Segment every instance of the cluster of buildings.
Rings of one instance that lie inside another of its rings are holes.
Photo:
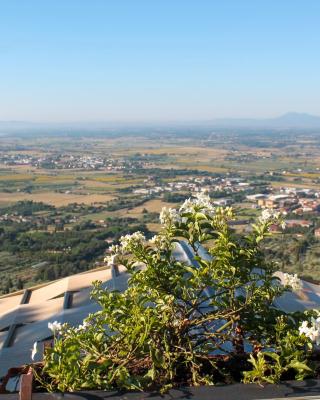
[[[6,221],[11,222],[20,223],[24,223],[29,222],[30,218],[25,216],[12,214],[5,214],[1,215],[0,213],[0,222]]]
[[[283,194],[254,194],[246,196],[247,200],[252,201],[257,207],[262,208],[274,209],[278,209],[282,211],[287,211],[291,208],[298,203],[298,198],[294,196]]]
[[[213,177],[203,176],[201,177],[190,177],[182,181],[175,181],[169,182],[164,185],[159,185],[134,189],[133,190],[134,194],[148,195],[174,192],[187,192],[196,193],[201,191],[214,192],[224,192],[228,194],[244,191],[250,189],[250,183],[247,182],[240,178],[233,178]],[[144,181],[144,184],[148,185],[153,181],[152,177]]]
[[[279,189],[279,193],[263,194],[254,194],[245,196],[247,199],[255,204],[255,206],[261,208],[276,209],[284,213],[291,212],[295,214],[300,215],[304,213],[318,211],[320,208],[320,194],[318,191],[311,189],[284,188]]]
[[[7,214],[0,214],[0,222],[26,223],[30,223],[36,227],[42,227],[50,225],[68,224],[77,222],[78,218],[74,216],[66,215],[62,218],[58,216],[52,215],[35,215],[37,214],[27,215],[27,216],[15,213],[10,214],[6,213]]]
[[[286,224],[287,228],[293,228],[297,227],[304,228],[312,227],[313,223],[310,219],[302,219],[303,216],[312,213],[314,214],[320,212],[320,193],[313,189],[301,189],[284,187],[279,189],[279,193],[263,194],[254,194],[246,196],[247,200],[253,203],[252,207],[261,208],[265,208],[279,211],[284,215],[293,214],[297,215],[297,218],[290,219],[286,219]],[[315,232],[315,237],[320,237],[320,230],[316,229]]]
[[[118,171],[139,168],[145,168],[149,163],[142,160],[131,160],[123,158],[116,159],[114,158],[106,158],[95,155],[83,155],[61,154],[50,154],[43,156],[37,156],[17,153],[11,154],[2,153],[0,156],[0,164],[11,166],[22,165],[26,165],[38,168],[53,169],[73,169],[96,170]]]

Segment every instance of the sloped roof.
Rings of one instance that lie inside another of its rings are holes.
[[[274,302],[276,307],[286,312],[302,311],[310,309],[320,309],[320,285],[315,284],[308,282],[304,280],[301,280],[301,290],[293,292],[286,292]],[[274,274],[282,281],[284,281],[284,273],[282,272],[278,271]]]
[[[52,333],[48,328],[48,322],[57,321],[63,323],[67,322],[72,325],[79,325],[88,314],[98,310],[98,305],[89,298],[92,287],[92,282],[98,280],[102,281],[104,286],[116,289],[127,285],[127,277],[124,267],[118,267],[118,274],[114,273],[108,268],[93,270],[68,277],[55,281],[46,285],[0,297],[0,377],[6,374],[8,369],[32,362],[31,357],[32,348],[35,341],[41,342],[51,337]]]

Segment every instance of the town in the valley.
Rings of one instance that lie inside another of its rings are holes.
[[[179,208],[184,200],[202,191],[208,193],[216,206],[231,206],[237,210],[238,218],[230,223],[235,232],[249,232],[254,219],[266,208],[281,213],[285,221],[285,228],[271,227],[274,233],[267,243],[265,250],[267,257],[279,264],[279,269],[290,272],[296,272],[308,279],[317,281],[320,277],[318,258],[320,251],[320,148],[317,135],[310,132],[291,132],[250,133],[250,143],[242,132],[185,132],[178,130],[172,133],[165,130],[163,135],[143,133],[134,137],[126,134],[87,137],[82,135],[59,139],[41,135],[31,145],[28,135],[2,137],[0,148],[0,236],[1,240],[0,269],[5,274],[0,284],[0,293],[5,293],[100,266],[110,245],[117,242],[121,235],[139,230],[150,237],[160,230],[159,215],[162,208]]]

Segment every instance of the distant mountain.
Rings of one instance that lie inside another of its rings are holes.
[[[222,118],[204,121],[190,121],[153,123],[151,122],[141,123],[135,122],[131,123],[111,122],[85,122],[63,123],[44,123],[17,121],[0,121],[0,136],[13,133],[22,134],[39,134],[43,135],[50,134],[56,135],[75,134],[81,134],[85,135],[94,132],[101,134],[111,134],[116,135],[120,132],[125,133],[130,132],[134,134],[138,132],[147,134],[151,129],[162,128],[196,129],[198,128],[211,129],[209,128],[256,129],[320,129],[320,116],[311,115],[304,113],[290,112],[278,117],[266,119],[258,119],[250,118],[246,119],[228,118]]]
[[[279,117],[269,121],[272,123],[277,124],[281,126],[286,126],[290,127],[294,126],[301,127],[320,127],[320,116],[316,116],[304,113],[289,112]]]
[[[211,120],[208,124],[210,124],[213,126],[225,127],[258,128],[270,128],[274,129],[281,128],[285,129],[290,128],[294,129],[295,128],[320,128],[320,116],[316,116],[304,113],[290,112],[275,118],[263,119],[234,119],[230,118],[218,119]]]

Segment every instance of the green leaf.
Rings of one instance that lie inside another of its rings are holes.
[[[287,366],[289,368],[291,368],[295,369],[299,371],[305,371],[312,372],[311,368],[308,366],[303,362],[296,360],[292,360]]]

